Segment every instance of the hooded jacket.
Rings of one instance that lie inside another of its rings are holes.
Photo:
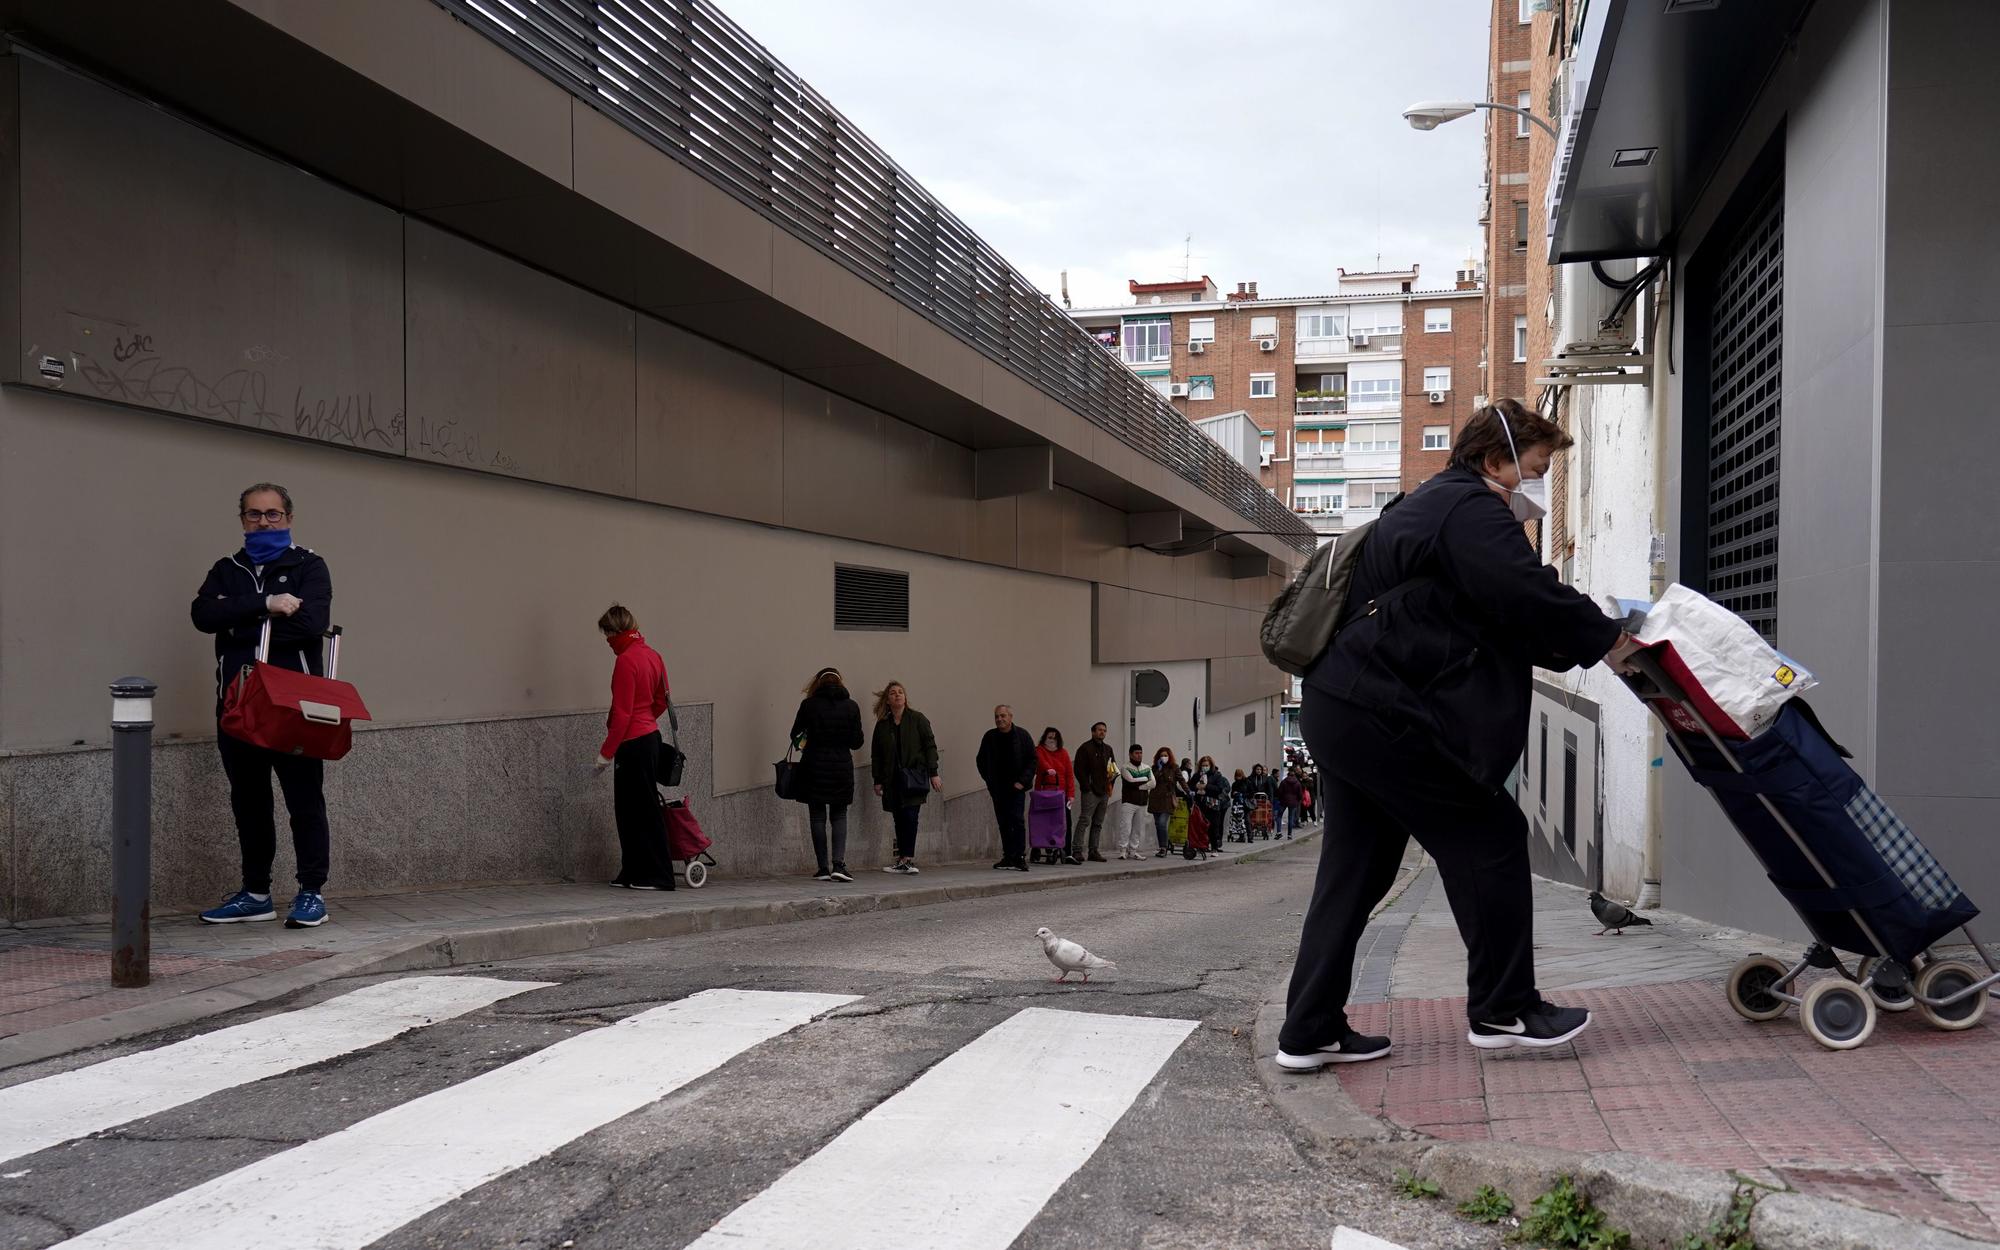
[[[1521,756],[1528,736],[1532,669],[1564,670],[1596,663],[1618,642],[1621,627],[1583,595],[1560,581],[1555,568],[1543,565],[1508,506],[1476,472],[1454,467],[1434,476],[1379,518],[1358,558],[1346,607],[1346,623],[1304,678],[1307,690],[1372,711],[1393,726],[1419,729],[1452,762],[1483,786],[1498,787]]]
[[[331,619],[332,585],[326,561],[308,548],[294,545],[263,566],[255,565],[245,549],[214,563],[190,605],[190,617],[196,629],[215,637],[217,712],[220,716],[225,690],[241,670],[253,663],[264,620],[272,621],[272,640],[267,662],[296,671],[325,675],[322,641]],[[265,607],[268,595],[291,594],[303,602],[292,616],[272,616]]]

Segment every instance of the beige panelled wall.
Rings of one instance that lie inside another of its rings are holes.
[[[942,711],[947,756],[967,763],[992,701],[1013,701],[1027,720],[1084,725],[1119,713],[1126,662],[1205,660],[1216,663],[1211,704],[1250,703],[1282,685],[1255,657],[1254,619],[1277,579],[1231,580],[1222,556],[1170,559],[1125,547],[1125,514],[1068,490],[973,502],[971,450],[360,198],[108,90],[34,62],[20,65],[23,375],[0,416],[0,750],[103,742],[103,682],[130,670],[161,680],[160,733],[212,733],[209,653],[187,623],[185,607],[207,564],[235,547],[234,491],[254,479],[282,480],[298,496],[298,538],[330,559],[349,667],[381,722],[514,716],[597,706],[610,660],[589,625],[610,598],[630,601],[667,654],[678,692],[716,703],[715,770],[719,790],[763,784],[805,675],[822,662],[853,666],[859,684],[900,676],[919,706]],[[836,559],[911,571],[910,634],[834,633],[830,616]],[[66,362],[59,384],[35,369],[43,355]]]

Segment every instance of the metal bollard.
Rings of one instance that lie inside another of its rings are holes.
[[[112,981],[115,987],[145,987],[150,981],[151,763],[152,701],[157,685],[144,677],[123,677],[112,683],[112,862],[114,875]]]

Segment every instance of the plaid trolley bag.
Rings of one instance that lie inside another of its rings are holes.
[[[1817,941],[1800,959],[1789,964],[1767,955],[1751,955],[1730,971],[1729,1004],[1746,1019],[1771,1020],[1796,1004],[1808,1035],[1830,1049],[1849,1049],[1865,1041],[1875,1025],[1877,1009],[1900,1011],[1916,1007],[1930,1023],[1946,1029],[1970,1028],[1983,1016],[1988,988],[2000,977],[1967,926],[1980,912],[1916,837],[1847,763],[1848,752],[1831,739],[1803,699],[1790,700],[1769,727],[1748,740],[1726,740],[1703,718],[1698,706],[1655,653],[1641,650],[1632,660],[1640,675],[1627,681],[1664,723],[1669,741],[1694,780],[1708,790]],[[1986,967],[1930,957],[1930,947],[1962,927]],[[1799,978],[1809,966],[1840,973],[1801,988]],[[1839,956],[1841,950],[1862,957],[1852,971]]]

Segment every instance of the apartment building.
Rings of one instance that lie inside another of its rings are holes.
[[[1129,283],[1133,304],[1071,311],[1075,320],[1193,421],[1241,411],[1263,434],[1257,469],[1263,486],[1322,535],[1337,534],[1378,514],[1381,504],[1444,467],[1452,438],[1486,395],[1480,368],[1484,294],[1476,264],[1469,260],[1450,289],[1424,290],[1418,269],[1366,272],[1339,270],[1332,295],[1266,298],[1251,281],[1223,293],[1208,276],[1176,282]]]
[[[1534,124],[1512,113],[1482,112],[1486,128],[1484,198],[1480,224],[1484,230],[1487,300],[1484,340],[1489,382],[1492,395],[1520,397],[1527,393],[1528,272],[1535,196],[1531,191],[1530,156]],[[1532,108],[1533,20],[1539,0],[1492,0],[1486,100],[1519,108]]]

